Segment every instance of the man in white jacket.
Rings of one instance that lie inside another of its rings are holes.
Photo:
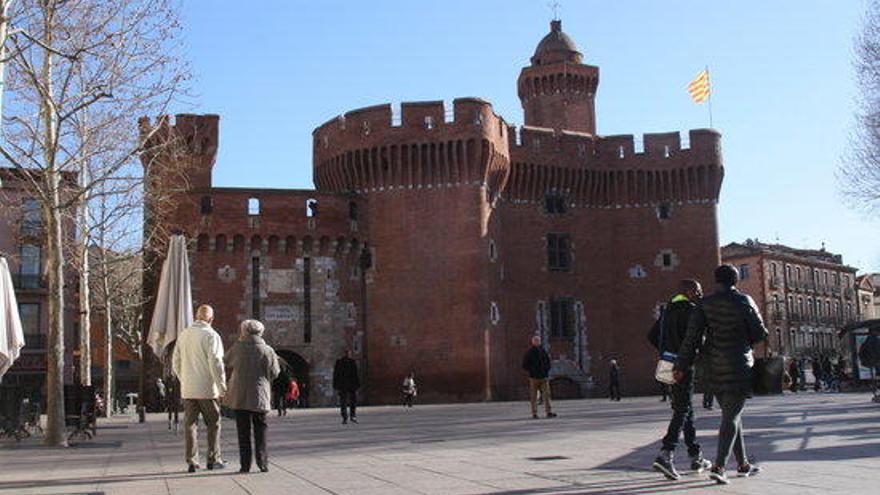
[[[172,359],[173,371],[180,381],[180,396],[183,400],[185,417],[185,428],[186,460],[189,472],[195,472],[199,466],[198,459],[197,420],[201,413],[207,426],[208,442],[207,469],[221,469],[225,467],[220,450],[220,400],[226,393],[226,381],[224,365],[224,350],[221,337],[211,326],[214,314],[211,306],[203,305],[197,308],[195,320],[191,326],[183,330],[176,341]]]

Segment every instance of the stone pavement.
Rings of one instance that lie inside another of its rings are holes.
[[[171,434],[160,415],[150,415],[145,425],[123,416],[100,422],[98,437],[67,449],[49,449],[32,440],[0,442],[0,494],[261,494],[504,494],[509,495],[542,494],[765,493],[773,494],[880,493],[880,404],[871,403],[869,394],[808,394],[762,397],[750,401],[746,409],[747,450],[766,469],[757,478],[734,478],[728,487],[716,486],[701,475],[689,474],[671,483],[648,469],[669,416],[668,406],[654,398],[625,399],[618,404],[599,399],[556,402],[559,418],[531,420],[526,403],[492,403],[422,406],[407,411],[400,407],[365,407],[360,410],[360,424],[342,426],[334,409],[293,410],[286,418],[270,417],[270,473],[239,474],[234,422],[223,422],[223,452],[230,466],[224,471],[189,474],[184,471],[182,437]],[[714,453],[718,413],[698,410],[698,428],[707,454]]]

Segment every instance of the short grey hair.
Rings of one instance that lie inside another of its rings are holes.
[[[245,337],[249,335],[253,335],[260,336],[263,334],[265,327],[261,322],[256,320],[249,319],[242,322],[240,326],[240,333],[241,337]]]

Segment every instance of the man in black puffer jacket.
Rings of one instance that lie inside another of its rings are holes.
[[[682,381],[699,353],[703,363],[707,388],[715,393],[722,410],[716,461],[710,472],[710,477],[720,484],[727,484],[725,466],[732,450],[738,462],[738,473],[742,476],[749,476],[759,473],[759,468],[748,461],[744,445],[741,415],[747,398],[751,397],[753,386],[753,346],[767,338],[768,332],[751,297],[738,291],[735,286],[739,276],[736,268],[730,265],[722,265],[715,270],[715,277],[719,290],[701,301],[690,317],[687,334],[681,347],[675,367],[676,380]]]
[[[662,443],[660,453],[651,466],[671,480],[679,479],[679,475],[674,467],[673,456],[682,432],[691,462],[691,469],[700,472],[710,467],[711,463],[703,458],[701,446],[697,443],[692,402],[694,389],[694,373],[692,367],[686,370],[684,379],[671,387],[671,401],[673,415]],[[661,353],[677,355],[686,335],[690,316],[702,294],[701,286],[697,281],[688,279],[679,283],[678,292],[668,303],[648,335],[649,342]]]

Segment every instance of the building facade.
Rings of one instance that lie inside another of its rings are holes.
[[[819,250],[798,249],[778,244],[770,244],[748,239],[745,243],[731,243],[721,248],[722,260],[737,267],[741,274],[740,289],[752,296],[761,309],[770,337],[763,348],[768,352],[790,356],[812,355],[820,351],[848,355],[837,336],[840,327],[859,318],[859,309],[856,291],[856,268],[845,265],[841,255],[828,252],[823,248]]]
[[[525,126],[513,128],[481,98],[459,98],[448,108],[441,102],[385,104],[346,112],[317,127],[313,133],[314,190],[220,188],[212,186],[211,175],[219,139],[218,115],[181,115],[141,121],[143,132],[154,132],[149,151],[142,156],[152,188],[178,190],[168,208],[155,208],[146,227],[185,232],[191,242],[194,300],[217,308],[217,325],[229,346],[242,319],[255,316],[267,325],[266,337],[307,386],[312,404],[333,404],[332,363],[348,347],[361,363],[366,399],[374,403],[398,401],[403,377],[414,370],[420,385],[420,397],[429,401],[509,400],[525,396],[521,358],[534,334],[542,336],[551,355],[554,392],[565,397],[606,393],[609,360],[621,362],[623,386],[628,393],[654,392],[655,353],[645,338],[658,310],[682,278],[709,279],[719,260],[716,208],[723,172],[719,133],[710,129],[691,130],[684,140],[679,133],[607,136],[598,135],[595,108],[600,69],[588,64],[556,20],[516,82],[525,115]],[[186,180],[172,180],[163,171],[175,164]],[[159,257],[165,250],[158,236],[153,252]]]
[[[3,385],[13,385],[21,387],[27,396],[45,405],[48,334],[48,293],[45,263],[43,219],[39,204],[28,185],[27,179],[20,170],[9,168],[0,168],[0,256],[6,257],[11,273],[26,344],[19,358],[2,379]],[[65,360],[64,383],[73,383],[75,375],[74,351],[79,340],[79,329],[76,320],[76,284],[72,283],[65,289]],[[75,226],[68,220],[63,227],[63,234],[69,242],[75,238]],[[62,179],[68,188],[76,187],[76,174],[63,174]],[[68,270],[67,277],[73,277],[72,273]]]

